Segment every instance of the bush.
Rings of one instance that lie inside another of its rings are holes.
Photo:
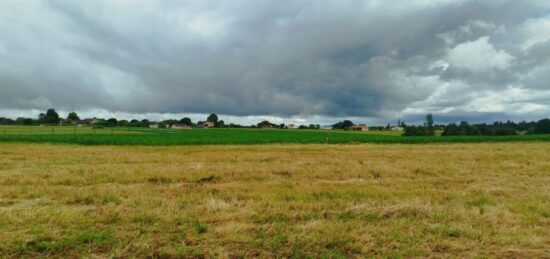
[[[431,136],[430,131],[427,127],[421,126],[407,126],[403,135],[406,136]]]
[[[479,129],[465,121],[462,121],[459,126],[453,123],[452,123],[446,126],[443,133],[442,132],[442,136],[476,136],[481,134]]]

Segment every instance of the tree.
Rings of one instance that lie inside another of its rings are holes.
[[[74,125],[79,119],[80,121],[80,119],[76,112],[70,112],[67,117],[67,119],[71,121]]]
[[[270,128],[274,127],[274,124],[270,123],[270,122],[266,120],[264,121],[263,121],[257,124],[257,127],[260,128]]]
[[[535,124],[534,131],[535,134],[550,134],[550,119],[542,119]]]
[[[24,125],[28,126],[29,125],[33,125],[35,122],[35,120],[31,118],[26,118],[20,117],[16,119],[16,123],[20,125]]]
[[[118,122],[119,121],[115,118],[111,118],[106,121],[107,125],[106,126],[112,127],[117,126]]]
[[[225,126],[225,122],[223,120],[219,120],[216,124],[215,122],[215,127],[218,128],[223,128]]]
[[[191,119],[187,117],[186,117],[182,119],[181,118],[180,123],[188,126],[192,126],[193,124]]]
[[[54,110],[56,109],[48,109],[46,113],[43,118],[43,122],[47,124],[58,124],[60,120],[59,114]]]
[[[442,136],[455,136],[459,135],[459,129],[457,125],[455,123],[451,123],[446,126],[442,134]]]
[[[428,132],[429,135],[431,136],[435,135],[434,123],[433,116],[432,114],[427,114],[426,117],[426,124]]]
[[[218,122],[218,116],[215,114],[214,113],[210,114],[207,118],[207,121],[211,122],[215,124]]]
[[[429,132],[427,127],[421,126],[407,126],[403,135],[406,136],[429,136]]]
[[[333,125],[333,129],[348,129],[352,127],[354,125],[352,121],[348,120],[344,120],[344,121],[339,122]]]
[[[348,120],[344,120],[342,124],[343,129],[348,129],[352,127],[353,127],[354,123],[352,121]]]
[[[44,123],[45,121],[46,115],[44,113],[40,113],[38,117],[38,123]]]
[[[474,125],[470,125],[467,121],[463,121],[458,125],[452,123],[446,126],[443,133],[442,132],[442,136],[473,136],[480,135],[481,133],[479,129],[475,126]]]
[[[13,120],[9,118],[1,117],[0,118],[0,125],[13,125],[17,123]]]
[[[458,132],[459,130],[460,135],[471,136],[480,135],[480,131],[475,126],[471,125],[466,121],[462,121],[458,127]]]

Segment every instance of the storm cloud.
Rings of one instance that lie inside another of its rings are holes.
[[[2,0],[0,4],[0,110],[29,110],[50,108],[84,111],[97,109],[132,114],[165,113],[188,113],[197,114],[213,112],[234,116],[311,117],[348,117],[380,120],[413,117],[429,112],[451,119],[538,118],[550,115],[550,5],[549,1],[479,0],[311,1],[307,0],[253,1],[97,0],[93,1],[35,0]]]

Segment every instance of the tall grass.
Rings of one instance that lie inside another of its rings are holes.
[[[549,153],[547,143],[512,143],[424,145],[275,145],[185,146],[167,147],[127,146],[92,146],[0,143],[0,258],[415,258],[422,257],[445,258],[547,258],[550,233]]]

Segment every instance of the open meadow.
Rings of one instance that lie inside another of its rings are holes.
[[[0,143],[0,257],[144,257],[167,258],[190,257],[239,257],[354,258],[369,257],[550,257],[550,146],[546,143],[512,143],[396,145],[363,144],[359,145],[293,144],[248,145],[140,146],[92,146],[57,144]]]

